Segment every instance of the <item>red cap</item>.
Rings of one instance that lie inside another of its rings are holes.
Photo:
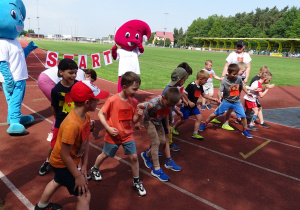
[[[85,81],[80,81],[74,84],[71,90],[70,95],[73,101],[76,102],[82,102],[93,98],[94,99],[104,99],[108,97],[109,96],[109,92],[101,90],[94,84],[91,81],[87,80],[83,80]]]

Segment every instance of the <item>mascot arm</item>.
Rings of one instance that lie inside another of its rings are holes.
[[[111,50],[112,52],[112,56],[115,61],[117,58],[117,49],[118,49],[117,45],[114,45]]]
[[[2,87],[5,87],[7,92],[10,94],[13,90],[15,83],[15,82],[10,71],[8,67],[8,65],[6,61],[0,61],[0,71],[4,78],[4,80],[6,84],[6,85]]]
[[[140,53],[142,54],[144,52],[144,48],[142,44],[142,43],[137,40],[134,42],[138,48]]]
[[[27,58],[30,52],[31,52],[37,48],[39,47],[32,41],[28,44],[28,46],[23,49],[25,56],[25,58]]]

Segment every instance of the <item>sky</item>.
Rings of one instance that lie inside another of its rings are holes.
[[[300,0],[253,0],[249,1],[237,0],[210,0],[206,1],[200,0],[188,0],[184,1],[176,0],[152,0],[148,1],[136,0],[105,0],[44,0],[23,0],[27,12],[25,24],[25,30],[32,29],[37,33],[47,35],[52,34],[58,34],[89,37],[94,38],[102,38],[115,33],[115,29],[132,19],[138,19],[148,23],[152,32],[165,30],[169,32],[173,32],[174,28],[178,29],[182,27],[185,32],[193,21],[199,18],[206,18],[215,14],[219,16],[223,15],[224,17],[233,16],[237,13],[249,12],[253,11],[257,8],[264,9],[267,7],[272,8],[275,6],[280,10],[287,6],[290,8],[293,6],[300,7]]]

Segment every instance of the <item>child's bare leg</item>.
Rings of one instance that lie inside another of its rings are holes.
[[[206,104],[206,98],[202,97],[202,106]]]
[[[196,116],[195,114],[196,120],[194,127],[194,131],[192,132],[197,133],[198,133],[198,130],[201,123],[202,117],[202,115],[201,114],[197,114]]]
[[[61,185],[57,183],[53,180],[51,180],[47,185],[44,190],[40,200],[39,202],[42,204],[46,204],[50,202],[49,201],[53,195],[56,191]]]
[[[225,116],[225,120],[224,124],[229,124],[229,120],[232,112],[234,110],[231,108],[229,109],[228,109]]]
[[[91,198],[91,193],[90,195],[89,189],[86,193],[86,194],[81,195],[77,196],[77,204],[76,209],[79,210],[89,210],[89,206]]]
[[[174,126],[175,129],[177,130],[179,126],[180,126],[185,123],[186,120],[181,118],[181,119],[176,122]]]
[[[130,154],[129,157],[131,162],[131,166],[133,175],[133,177],[139,177],[139,164],[137,154]]]
[[[253,126],[254,126],[254,122],[257,118],[258,113],[258,109],[259,108],[255,107],[251,109],[254,111],[254,114],[251,120],[250,125]]]
[[[258,110],[258,115],[257,115],[259,119],[259,122],[262,123],[264,122],[262,111],[262,107],[259,107]]]
[[[163,144],[163,147],[166,158],[170,158],[171,157],[170,150],[170,140],[168,136],[166,139],[166,142],[164,146]]]
[[[243,126],[243,131],[247,130],[248,129],[247,126],[247,122],[246,117],[242,117],[244,118],[241,118],[241,122]]]
[[[99,155],[98,156],[96,159],[95,164],[94,166],[98,168],[99,168],[103,161],[109,157],[103,152]]]
[[[212,120],[217,117],[217,115],[213,113],[206,119],[205,124],[207,124]]]

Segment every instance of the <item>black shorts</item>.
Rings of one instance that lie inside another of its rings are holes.
[[[66,187],[71,195],[79,196],[78,195],[78,190],[77,188],[75,192],[74,190],[75,184],[75,179],[68,169],[66,168],[58,168],[52,167],[55,174],[54,179],[55,182],[61,185]]]

